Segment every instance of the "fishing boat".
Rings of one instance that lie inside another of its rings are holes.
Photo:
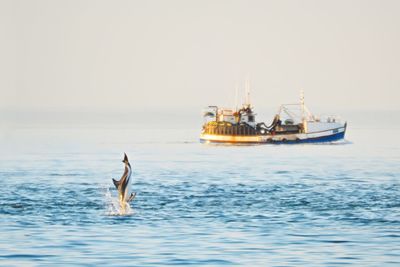
[[[344,139],[347,123],[342,123],[338,116],[327,116],[323,118],[314,116],[305,105],[304,95],[301,91],[300,103],[288,104],[282,104],[279,108],[271,123],[268,125],[263,122],[256,122],[256,114],[250,102],[250,94],[248,90],[246,93],[246,100],[242,107],[233,109],[225,108],[220,108],[217,106],[208,106],[203,112],[204,122],[200,138],[200,142],[211,143],[253,144],[285,144],[308,143],[316,143],[331,142]]]

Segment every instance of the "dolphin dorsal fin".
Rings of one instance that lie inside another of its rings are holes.
[[[118,181],[113,178],[112,179],[114,184],[117,189],[118,189],[119,185],[120,185],[120,181]]]

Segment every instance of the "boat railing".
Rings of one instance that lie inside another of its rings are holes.
[[[317,122],[333,123],[337,123],[341,122],[341,117],[337,115],[321,115],[320,117],[316,117],[315,120]]]

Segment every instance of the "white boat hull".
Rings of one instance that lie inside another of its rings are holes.
[[[346,125],[337,124],[335,128],[330,127],[325,127],[320,131],[317,126],[313,128],[314,132],[302,133],[284,134],[280,134],[272,135],[274,134],[262,135],[250,135],[246,136],[236,135],[225,135],[203,134],[200,135],[200,141],[207,143],[234,143],[251,144],[274,143],[311,143],[330,142],[339,140],[344,138],[346,130]]]

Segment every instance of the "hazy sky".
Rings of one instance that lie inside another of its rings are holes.
[[[333,109],[399,109],[400,85],[400,1],[336,1],[250,1],[185,0],[179,1],[82,1],[36,1],[0,0],[0,107],[7,109],[28,110],[100,110],[151,109],[197,109],[210,104],[231,105],[234,101],[236,82],[243,87],[245,76],[249,76],[253,85],[252,94],[254,105],[275,107],[282,102],[291,102],[298,99],[299,89],[304,88],[308,105]]]

